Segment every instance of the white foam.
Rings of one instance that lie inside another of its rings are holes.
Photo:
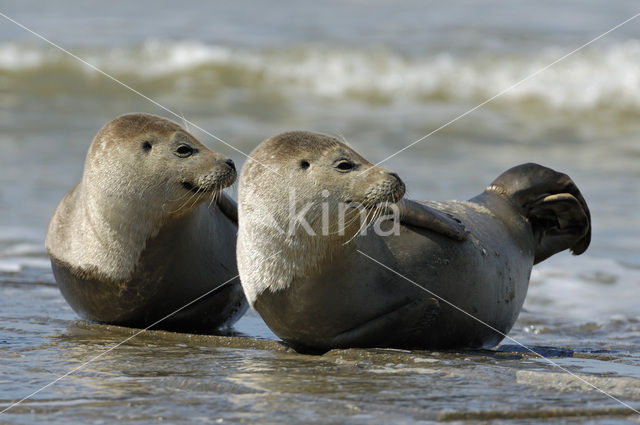
[[[587,321],[604,322],[614,320],[624,320],[628,318],[640,318],[640,305],[637,294],[640,287],[640,269],[626,266],[614,260],[587,256],[574,257],[562,254],[554,257],[533,268],[530,286],[525,305],[528,310]]]
[[[8,227],[0,226],[0,272],[8,272],[13,273],[18,272],[26,268],[39,268],[46,269],[50,268],[50,262],[47,256],[44,244],[44,237],[42,229],[36,229],[29,227]]]
[[[381,96],[391,100],[410,100],[419,101],[429,98],[477,102],[488,98],[548,65],[565,54],[567,49],[550,47],[528,55],[504,54],[457,56],[445,53],[420,57],[407,57],[385,50],[377,51],[306,46],[275,50],[260,50],[211,45],[196,41],[172,41],[150,40],[142,46],[78,52],[92,63],[110,73],[154,76],[191,72],[205,66],[212,77],[224,67],[235,67],[244,72],[254,72],[255,84],[266,84],[282,88],[282,92],[301,90],[329,98]],[[528,103],[536,102],[554,109],[585,110],[602,107],[618,109],[640,109],[640,40],[628,40],[605,47],[592,47],[585,49],[506,93],[498,100],[498,104]],[[66,61],[84,72],[93,72],[63,54],[50,48],[5,43],[0,45],[0,70],[32,69]]]
[[[636,378],[621,376],[595,376],[591,374],[573,373],[571,375],[564,372],[545,372],[530,370],[518,370],[516,373],[516,383],[529,385],[544,388],[551,391],[567,391],[594,392],[599,390],[607,393],[605,394],[621,397],[636,397],[640,396],[640,380]],[[553,359],[557,363],[568,363],[563,359]],[[601,362],[604,364],[609,364],[612,362]],[[576,380],[576,376],[580,378]]]
[[[18,242],[19,243],[12,244],[6,247],[0,249],[0,257],[25,256],[29,255],[33,255],[44,254],[44,247],[42,243]]]
[[[0,272],[15,273],[22,271],[26,268],[50,269],[50,262],[47,258],[31,257],[8,257],[6,258],[0,258]]]
[[[39,67],[47,61],[47,51],[39,48],[26,46],[13,43],[4,43],[0,45],[0,69],[13,71],[22,70],[26,70]]]
[[[164,43],[158,40],[148,40],[143,46],[131,49],[119,48],[93,54],[88,57],[88,62],[108,71],[156,76],[164,75],[191,70],[206,64],[219,65],[235,63],[242,63],[232,57],[233,53],[230,49],[218,46],[208,45],[193,41],[175,42]]]

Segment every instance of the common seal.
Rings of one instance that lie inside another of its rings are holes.
[[[512,327],[524,302],[532,266],[559,251],[570,249],[577,255],[585,251],[590,243],[590,212],[582,196],[570,177],[536,164],[524,164],[506,171],[482,193],[467,202],[419,202],[401,199],[406,188],[397,174],[373,165],[350,148],[332,137],[308,132],[287,132],[264,141],[252,153],[242,169],[239,187],[238,265],[242,284],[250,304],[257,310],[274,333],[298,350],[309,351],[351,347],[390,347],[412,349],[474,348],[495,346]],[[333,220],[337,218],[341,203],[357,202],[372,211],[376,202],[397,202],[402,216],[398,234],[382,236],[372,232],[353,238],[360,225],[347,222],[345,234],[336,231],[339,225],[322,232],[321,213],[328,211]],[[306,212],[306,222],[298,220],[300,212]],[[295,223],[289,226],[293,210]]]
[[[65,299],[78,314],[87,319],[105,323],[139,327],[146,327],[224,283],[219,289],[162,321],[156,328],[186,331],[212,332],[235,322],[248,308],[237,275],[235,252],[237,229],[237,205],[221,191],[235,181],[236,171],[232,160],[210,150],[176,123],[157,116],[146,114],[127,114],[110,121],[99,131],[89,149],[81,182],[62,198],[49,224],[46,243],[56,281]]]

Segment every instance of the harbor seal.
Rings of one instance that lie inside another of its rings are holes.
[[[210,150],[176,123],[157,116],[146,114],[127,114],[110,121],[99,131],[89,149],[81,182],[67,193],[55,211],[48,228],[46,243],[56,281],[65,299],[81,317],[98,322],[137,327],[147,327],[225,282],[220,288],[157,324],[156,328],[194,332],[214,332],[235,322],[246,310],[247,304],[238,280],[235,253],[237,226],[236,204],[221,191],[235,181],[236,173],[234,162]]]
[[[526,296],[532,266],[557,252],[568,249],[580,255],[590,244],[590,210],[570,177],[536,164],[522,164],[503,173],[482,193],[467,202],[420,202],[402,199],[405,187],[397,173],[373,165],[352,149],[332,137],[308,132],[288,132],[263,141],[252,153],[241,171],[239,190],[238,266],[243,287],[248,299],[275,334],[300,351],[324,351],[334,348],[363,347],[390,347],[408,349],[488,348],[497,345],[515,323]],[[376,231],[354,237],[361,224],[347,215],[344,232],[337,231],[341,226],[323,227],[323,213],[336,223],[343,203],[360,203],[370,218],[386,200],[399,208],[399,224],[397,233],[381,235]],[[299,220],[303,212],[307,220]]]

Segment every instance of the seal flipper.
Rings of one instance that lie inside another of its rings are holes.
[[[590,243],[591,237],[591,221],[589,209],[582,195],[570,177],[546,167],[532,163],[528,163],[511,168],[496,179],[487,190],[495,192],[515,202],[522,210],[523,214],[530,221],[536,242],[534,264],[539,263],[554,254],[569,248],[574,255],[579,255],[586,251]]]
[[[417,227],[425,228],[444,235],[456,240],[461,241],[466,240],[469,232],[462,223],[442,212],[421,203],[408,199],[404,199],[397,203],[400,213],[400,219],[401,223]]]
[[[537,239],[534,265],[559,252],[569,248],[575,256],[581,254],[587,247],[575,247],[575,241],[586,235],[590,227],[588,212],[582,209],[580,202],[572,195],[567,193],[546,196],[540,200],[533,203],[530,207],[528,215]]]
[[[228,195],[222,191],[220,191],[217,201],[217,204],[221,211],[233,222],[237,225],[238,223],[238,218],[237,203],[232,199]]]

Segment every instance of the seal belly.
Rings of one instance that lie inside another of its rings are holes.
[[[190,305],[184,306],[208,292],[204,286],[200,291],[195,291],[192,284],[183,280],[167,279],[152,280],[135,279],[125,282],[111,282],[84,276],[52,258],[51,262],[53,273],[63,297],[78,315],[85,319],[102,323],[143,328],[154,324],[162,319],[155,327],[170,330],[179,330],[185,332],[214,332],[219,329],[233,324],[248,308],[239,282],[231,282]],[[211,281],[210,290],[216,288]]]
[[[396,271],[408,279],[396,275],[394,279],[397,285],[411,286],[436,298],[440,304],[440,313],[431,327],[413,330],[408,339],[416,338],[415,344],[426,348],[493,347],[508,333],[516,320],[525,298],[533,262],[533,253],[527,241],[530,233],[524,220],[515,221],[506,226],[490,214],[479,213],[468,207],[462,207],[458,204],[456,214],[470,231],[470,236],[466,242],[455,243],[443,236],[424,229],[402,225],[400,236],[387,236],[384,240],[397,265]]]

